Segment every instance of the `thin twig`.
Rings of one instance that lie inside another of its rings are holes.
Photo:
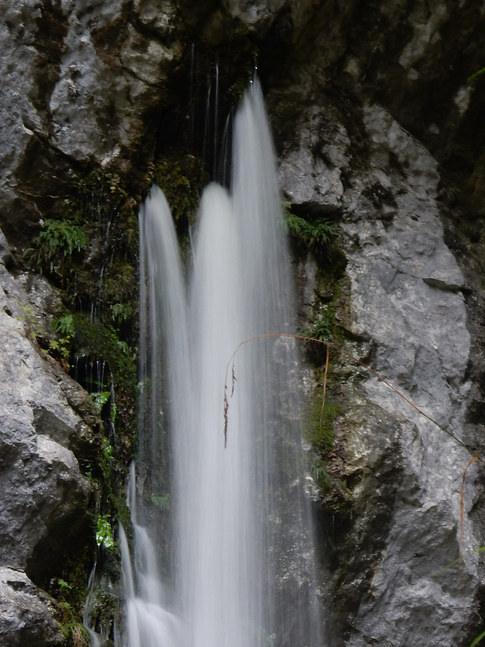
[[[337,349],[344,355],[371,374],[388,387],[399,397],[414,409],[418,413],[427,419],[461,446],[477,460],[484,464],[485,462],[474,448],[464,442],[445,426],[439,423],[415,404],[379,373],[343,348],[342,345],[332,341],[317,339],[309,336],[292,333],[263,333],[243,340],[237,345],[230,358],[226,367],[224,390],[224,439],[225,447],[227,443],[228,419],[227,379],[229,368],[232,365],[233,387],[234,390],[234,363],[235,357],[241,347],[251,342],[261,339],[278,337],[281,338],[292,338],[314,343],[324,344],[327,348],[333,347]],[[325,389],[326,387],[326,376],[325,378]],[[328,367],[326,362],[326,372]]]
[[[322,430],[323,422],[324,411],[326,399],[327,382],[328,374],[329,363],[330,351],[330,347],[328,343],[326,346],[326,357],[324,373],[323,389],[322,406],[321,404],[319,427],[320,425],[320,431]]]

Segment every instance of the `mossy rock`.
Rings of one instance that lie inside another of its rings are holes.
[[[194,155],[178,152],[173,152],[168,155],[157,160],[154,165],[154,180],[163,191],[166,197],[179,233],[185,232],[190,224],[194,223],[203,187],[208,183],[209,178],[201,160]]]
[[[326,398],[324,403],[323,394],[316,397],[313,401],[305,431],[305,439],[312,447],[316,451],[323,454],[329,451],[332,447],[334,442],[335,436],[333,425],[341,410],[340,405]]]

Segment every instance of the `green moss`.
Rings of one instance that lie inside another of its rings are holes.
[[[108,219],[122,214],[133,209],[133,204],[120,176],[116,174],[94,169],[85,175],[73,174],[73,178],[63,202],[63,210],[65,215],[77,223],[92,223],[101,228]]]
[[[341,410],[340,406],[327,398],[323,404],[322,394],[314,399],[309,415],[305,433],[306,441],[311,445],[314,450],[320,454],[324,454],[331,450],[333,446],[335,435],[333,425]]]
[[[112,491],[110,495],[110,501],[112,508],[114,512],[114,516],[117,521],[122,524],[128,537],[130,537],[131,533],[131,513],[129,508],[126,502],[126,496],[122,495],[118,496]]]
[[[91,642],[89,634],[86,628],[81,623],[75,622],[66,622],[61,624],[61,630],[66,641],[66,647],[91,647]]]
[[[179,232],[185,231],[189,225],[194,223],[200,199],[202,188],[208,183],[208,176],[205,171],[201,160],[193,155],[177,152],[173,153],[156,161],[154,167],[154,180],[163,191],[166,197]]]
[[[93,322],[85,313],[74,313],[73,318],[74,325],[73,346],[73,353],[77,358],[86,357],[92,360],[104,360],[112,373],[115,385],[122,385],[135,387],[136,379],[136,353],[126,342],[120,339],[117,331],[114,327],[105,325],[100,322]],[[88,391],[97,392],[104,385],[92,384],[90,389],[88,384]]]
[[[123,494],[127,467],[134,452],[135,408],[137,373],[136,360],[138,337],[138,228],[136,206],[122,177],[96,169],[86,174],[72,173],[68,182],[58,188],[63,197],[55,201],[25,255],[33,271],[42,272],[61,290],[64,312],[56,312],[52,330],[43,330],[33,309],[27,305],[23,313],[26,332],[42,351],[48,353],[93,396],[102,424],[88,401],[89,416],[82,414],[93,429],[92,442],[74,449],[84,473],[88,476],[95,491],[91,510],[84,516],[82,528],[67,547],[62,543],[63,528],[53,534],[59,538],[59,559],[50,555],[49,546],[55,539],[50,537],[44,552],[49,553],[49,561],[43,553],[36,563],[41,564],[32,576],[57,602],[58,620],[64,634],[66,647],[86,647],[91,643],[82,623],[83,607],[86,599],[88,574],[95,562],[115,582],[119,575],[119,550],[115,539],[119,520],[130,535],[130,514]],[[101,375],[89,370],[97,362],[105,367]],[[115,614],[115,603],[112,599],[106,614]]]
[[[109,583],[101,582],[100,588],[95,591],[91,592],[89,602],[89,612],[90,624],[97,631],[103,635],[110,633],[114,623],[114,619],[119,616],[119,600],[117,596],[113,591]],[[109,639],[103,642],[103,647],[114,644]]]
[[[124,316],[120,318],[117,314],[116,321],[125,324],[131,321],[137,312],[137,305],[136,300],[138,296],[138,278],[134,264],[119,259],[112,263],[106,270],[99,288],[99,300],[103,305],[105,320],[113,319],[113,312],[112,308],[117,304],[122,304],[124,309]]]
[[[86,647],[90,645],[89,636],[86,630],[82,625],[82,618],[84,605],[87,593],[87,580],[86,573],[87,565],[91,558],[89,550],[84,550],[74,558],[66,556],[61,565],[60,575],[51,579],[49,592],[58,602],[58,620],[63,634],[66,639],[66,647]]]

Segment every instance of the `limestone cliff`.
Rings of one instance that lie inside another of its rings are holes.
[[[223,145],[225,118],[256,63],[265,90],[279,161],[281,192],[291,211],[308,222],[327,221],[339,226],[339,259],[333,268],[309,246],[297,249],[302,320],[313,327],[331,311],[339,345],[332,350],[331,395],[339,405],[332,446],[324,450],[330,488],[317,494],[315,506],[325,571],[324,594],[330,645],[337,647],[432,645],[466,647],[484,628],[483,561],[477,549],[484,545],[483,466],[478,460],[469,466],[461,495],[463,471],[475,453],[484,456],[483,306],[483,220],[485,131],[481,122],[485,95],[484,52],[485,9],[474,0],[444,1],[273,0],[269,2],[161,0],[5,0],[0,36],[3,90],[0,96],[0,224],[9,243],[2,238],[2,396],[0,550],[2,556],[0,633],[4,645],[63,644],[49,598],[43,592],[74,536],[88,543],[86,510],[92,502],[91,486],[78,467],[92,435],[82,418],[95,425],[78,387],[38,347],[32,329],[37,317],[56,314],[56,295],[39,277],[26,274],[24,253],[49,218],[59,218],[75,179],[94,171],[121,178],[124,195],[134,203],[146,191],[161,158],[202,157],[209,176],[216,165],[208,135]],[[369,365],[433,420],[427,418],[358,363]],[[85,257],[85,265],[103,250],[102,240]],[[63,527],[72,531],[57,544]],[[106,232],[118,217],[113,209]],[[204,113],[212,100],[211,120]]]

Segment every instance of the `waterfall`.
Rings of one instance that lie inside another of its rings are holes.
[[[308,503],[304,495],[304,459],[301,443],[301,402],[298,358],[292,338],[260,337],[262,333],[289,332],[295,322],[289,263],[271,140],[259,83],[253,81],[235,117],[231,193],[213,182],[203,193],[193,245],[192,261],[186,282],[168,206],[161,190],[155,185],[140,210],[141,406],[139,420],[139,451],[131,482],[129,499],[134,529],[132,556],[123,528],[121,536],[126,622],[118,638],[119,647],[319,647],[321,643]],[[228,362],[241,341],[255,337],[236,351],[233,376],[229,370],[227,429],[224,429],[224,390]]]

